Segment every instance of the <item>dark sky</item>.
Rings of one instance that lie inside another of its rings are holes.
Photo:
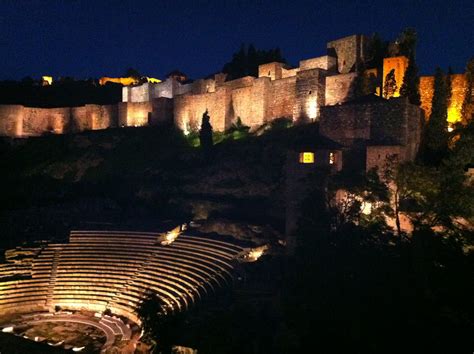
[[[325,55],[325,42],[352,34],[378,32],[384,39],[393,39],[404,27],[411,26],[418,30],[419,40],[417,59],[422,73],[432,73],[437,65],[446,68],[451,65],[455,72],[462,72],[468,58],[474,55],[474,6],[472,0],[392,1],[272,1],[199,1],[117,0],[113,1],[87,0],[0,0],[0,79],[20,79],[28,75],[36,77],[46,74],[80,78],[121,75],[127,67],[134,67],[144,74],[161,78],[168,72],[177,68],[195,79],[219,70],[243,42],[255,44],[257,48],[266,49],[279,46],[289,62],[294,65],[301,59]]]

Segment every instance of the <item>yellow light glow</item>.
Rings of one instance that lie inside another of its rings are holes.
[[[159,83],[162,81],[159,79],[148,77],[146,77],[147,82],[152,83]]]
[[[42,76],[43,86],[52,85],[53,80],[52,76]]]
[[[181,233],[187,229],[187,225],[185,224],[181,224],[183,225],[179,225],[170,231],[166,232],[165,234],[161,236],[160,243],[162,245],[169,245],[175,241]]]
[[[315,97],[313,98],[311,98],[308,104],[308,118],[312,120],[316,119],[317,117],[317,98]]]
[[[265,245],[254,248],[246,249],[240,253],[236,256],[237,260],[241,262],[254,262],[256,261],[264,254],[269,250],[269,246],[268,245]]]
[[[314,159],[314,153],[312,152],[301,152],[299,155],[299,162],[303,164],[313,164],[315,160]]]
[[[332,152],[330,152],[329,155],[329,164],[331,164],[331,165],[335,163],[336,157],[335,159],[335,154]]]

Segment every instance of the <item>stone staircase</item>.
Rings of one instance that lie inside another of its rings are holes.
[[[55,249],[51,267],[51,272],[50,279],[48,287],[48,293],[46,301],[46,307],[49,308],[52,306],[53,300],[54,290],[56,282],[57,270],[59,259],[60,249]]]

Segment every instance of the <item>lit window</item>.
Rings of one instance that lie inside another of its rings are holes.
[[[299,155],[299,162],[303,164],[313,164],[314,162],[314,153],[312,152],[301,152]]]
[[[332,152],[330,152],[329,155],[329,164],[331,164],[331,165],[335,163],[336,159],[335,154]]]

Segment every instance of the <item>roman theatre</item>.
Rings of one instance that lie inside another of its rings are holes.
[[[37,247],[20,247],[6,251],[4,264],[0,264],[0,319],[4,319],[1,329],[5,332],[14,332],[20,318],[29,323],[64,321],[88,324],[101,330],[107,335],[103,350],[121,341],[129,341],[134,335],[133,331],[140,332],[140,319],[136,313],[140,305],[150,294],[155,294],[162,300],[165,313],[184,311],[220,288],[230,286],[233,281],[236,267],[239,262],[252,260],[252,249],[245,248],[236,241],[228,241],[211,237],[193,236],[183,233],[184,228],[180,226],[166,233],[119,231],[70,231],[69,243],[46,243]],[[9,323],[4,320],[13,315],[18,320]]]

